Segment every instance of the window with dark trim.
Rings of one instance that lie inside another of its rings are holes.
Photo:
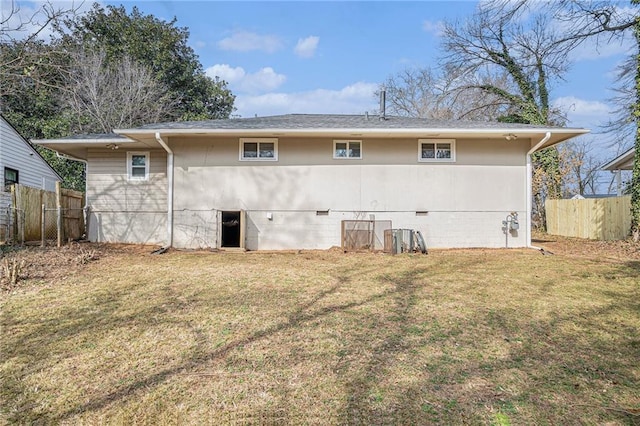
[[[8,167],[4,167],[4,181],[5,189],[8,189],[10,185],[16,184],[19,183],[19,171]]]

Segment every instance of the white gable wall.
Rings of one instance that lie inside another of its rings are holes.
[[[34,149],[26,143],[24,139],[0,116],[0,188],[4,188],[4,168],[7,167],[19,171],[19,183],[23,185],[44,189],[51,191],[55,190],[55,183],[59,178]]]

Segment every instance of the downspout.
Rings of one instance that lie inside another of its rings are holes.
[[[167,144],[162,138],[159,132],[155,132],[155,137],[158,143],[164,148],[167,153],[167,178],[168,182],[167,195],[168,208],[167,215],[167,243],[165,248],[171,247],[173,243],[173,200],[174,166],[174,154]]]
[[[61,154],[57,151],[55,151],[58,158],[67,160],[76,161],[84,163],[85,167],[85,180],[88,173],[88,161],[65,154]],[[88,206],[88,192],[86,188],[86,182],[85,184],[85,206]]]
[[[528,225],[526,229],[526,239],[527,247],[539,250],[541,248],[531,245],[532,221],[532,166],[531,155],[535,152],[549,140],[551,136],[551,132],[546,132],[545,136],[533,147],[526,153],[526,178],[527,182],[526,193],[526,212]]]
[[[88,175],[88,161],[65,154],[61,154],[57,151],[55,151],[58,158],[72,161],[76,161],[84,163],[85,167],[85,181],[84,202],[84,206],[83,211],[85,230],[85,238],[89,241],[89,224],[90,216],[89,211],[88,192],[86,182]]]

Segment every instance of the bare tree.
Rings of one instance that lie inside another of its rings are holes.
[[[28,84],[51,84],[50,74],[52,67],[61,67],[64,62],[59,59],[65,54],[62,49],[44,48],[42,37],[45,31],[51,27],[55,22],[72,15],[82,6],[82,2],[64,7],[56,4],[52,1],[47,1],[34,11],[27,12],[22,10],[15,0],[10,0],[3,4],[0,22],[0,95],[4,95],[20,89],[20,85],[9,83],[19,81]]]
[[[631,56],[616,68],[616,78],[617,82],[615,87],[613,87],[614,95],[610,100],[616,107],[610,119],[605,126],[605,131],[613,135],[613,143],[622,145],[622,150],[626,150],[632,145],[635,134],[636,126],[634,114],[634,109],[636,101],[635,79],[638,59],[636,56]]]
[[[493,121],[505,114],[508,109],[508,105],[496,96],[487,96],[478,89],[467,89],[470,85],[491,84],[505,88],[508,83],[505,74],[480,76],[461,73],[452,67],[439,70],[428,68],[409,68],[389,77],[382,86],[386,90],[390,112],[396,115],[448,120],[461,119],[484,121]]]
[[[431,68],[409,69],[409,68],[387,78],[382,87],[386,92],[389,112],[394,115],[428,118],[450,118],[451,113],[446,107],[442,106],[446,84]]]
[[[526,22],[521,19],[522,8],[517,2],[509,9],[506,4],[490,2],[480,4],[476,13],[463,24],[447,23],[444,28],[444,47],[446,54],[445,59],[449,64],[459,68],[466,74],[483,74],[506,73],[511,83],[506,89],[492,84],[470,84],[465,87],[469,90],[480,90],[486,94],[498,97],[511,107],[514,114],[513,120],[526,123],[539,124],[555,124],[563,121],[561,116],[551,108],[549,100],[549,86],[551,81],[562,77],[568,66],[567,56],[569,51],[558,43],[560,36],[551,28],[549,15],[542,13],[531,15]]]
[[[561,172],[563,176],[563,191],[565,196],[576,195],[595,195],[601,183],[600,181],[604,173],[600,168],[604,161],[601,154],[596,150],[597,140],[592,137],[583,136],[566,143],[559,148],[560,166]],[[608,177],[607,188],[612,188],[614,177]],[[607,178],[606,174],[603,178]]]
[[[558,42],[568,44],[572,48],[588,40],[592,40],[599,44],[603,42],[610,43],[616,40],[620,41],[625,35],[627,31],[633,29],[638,13],[637,9],[631,3],[627,6],[620,2],[615,2],[608,0],[560,0],[543,6],[553,15],[555,20],[565,23],[569,30]],[[530,0],[516,0],[520,7],[527,10],[538,7],[537,2]],[[514,2],[511,0],[501,0],[502,5]]]
[[[145,123],[157,122],[172,116],[173,109],[177,104],[177,100],[172,98],[167,88],[157,81],[150,70],[126,56],[121,59],[107,61],[105,51],[91,52],[81,51],[72,55],[74,65],[67,76],[62,102],[68,106],[72,116],[76,118],[75,130],[81,132],[100,132],[109,133],[115,128],[131,127]]]

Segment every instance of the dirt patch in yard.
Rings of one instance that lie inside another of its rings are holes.
[[[117,262],[120,256],[156,256],[152,253],[157,247],[153,246],[126,244],[72,243],[61,248],[32,246],[18,247],[4,247],[0,252],[0,292],[4,293],[22,288],[36,286],[50,286],[62,279],[76,274],[88,264],[98,260],[102,262]],[[597,241],[551,235],[540,232],[533,232],[533,245],[544,249],[547,254],[605,260],[615,262],[640,261],[640,243],[635,243],[629,239],[621,241]],[[340,253],[340,249],[332,249],[325,251],[297,251],[297,253],[310,257]],[[473,253],[489,252],[502,249],[473,249]],[[439,250],[449,253],[470,251],[465,249]],[[175,255],[186,251],[170,250],[165,256]],[[191,252],[202,255],[211,252],[201,251]],[[15,278],[10,277],[14,274]]]
[[[32,246],[16,247],[3,246],[0,252],[0,291],[6,292],[29,286],[39,286],[52,285],[64,278],[75,275],[88,264],[101,259],[108,261],[115,258],[119,255],[149,255],[155,247],[136,245],[84,243],[73,243],[60,248]]]

